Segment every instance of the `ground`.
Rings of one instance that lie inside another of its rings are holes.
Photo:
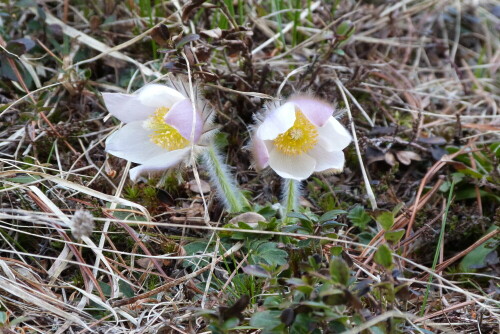
[[[403,1],[222,0],[166,1],[26,1],[4,1],[0,6],[0,331],[7,333],[225,333],[229,332],[256,333],[492,333],[499,330],[499,261],[497,253],[500,216],[500,113],[500,3],[496,1],[407,0]],[[152,81],[167,84],[173,80],[197,87],[214,115],[213,142],[237,194],[243,193],[242,206],[232,207],[211,178],[212,173],[202,157],[133,183],[127,172],[136,165],[106,152],[106,140],[122,123],[109,114],[101,93],[132,93]],[[295,94],[308,94],[336,106],[334,115],[355,138],[344,151],[346,162],[342,172],[313,175],[303,182],[287,183],[271,169],[258,170],[252,157],[251,138],[265,107],[279,104]]]

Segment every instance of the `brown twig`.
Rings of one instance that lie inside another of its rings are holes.
[[[116,220],[116,222],[128,232],[128,233],[137,244],[144,252],[146,255],[151,256],[151,260],[154,265],[163,278],[164,278],[171,281],[173,279],[167,275],[164,271],[159,263],[156,258],[153,258],[153,255],[140,239],[138,237],[136,233],[131,227],[124,223],[120,221],[115,217],[104,210],[103,211],[104,215],[108,217],[109,218]]]
[[[131,304],[136,302],[142,299],[148,298],[154,295],[167,290],[184,282],[198,276],[212,267],[214,263],[211,263],[190,274],[184,276],[180,278],[167,283],[159,287],[134,297],[117,301],[112,304],[113,307],[118,307]],[[224,258],[237,251],[242,247],[243,243],[236,243],[232,248],[227,251],[214,262],[217,263],[224,259]]]
[[[453,154],[444,156],[437,162],[431,167],[422,180],[418,189],[416,197],[415,202],[418,203],[425,187],[427,183],[436,173],[455,157],[464,153],[467,148],[470,148],[471,142],[469,144],[463,147],[458,151]],[[408,223],[407,229],[406,233],[405,238],[409,238],[411,235],[412,228],[415,221],[417,210],[414,210]],[[407,252],[408,246],[404,248],[403,256],[407,257]]]
[[[466,249],[460,252],[454,256],[438,265],[435,270],[435,272],[440,272],[449,266],[475,249],[480,246],[488,240],[494,237],[500,233],[500,229],[497,228],[485,235],[470,246]],[[428,280],[430,274],[427,274],[420,280],[424,281]]]
[[[106,298],[101,288],[96,279],[90,270],[86,265],[85,261],[75,245],[71,243],[71,240],[66,233],[65,233],[60,225],[53,223],[61,237],[65,239],[66,243],[81,265],[79,265],[82,272],[84,279],[85,285],[88,286],[88,281],[85,277],[91,280],[96,288],[101,298],[101,300],[105,300]],[[42,201],[39,198],[36,194],[28,190],[27,193],[36,204],[45,212],[50,213],[54,212]]]

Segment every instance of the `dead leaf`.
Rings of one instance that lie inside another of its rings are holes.
[[[367,163],[370,164],[377,161],[381,161],[385,160],[384,155],[384,153],[380,150],[376,148],[370,147],[368,147],[365,154],[367,159]]]
[[[140,267],[144,269],[148,269],[153,267],[153,263],[151,259],[150,258],[142,257],[144,258],[137,259],[136,262]]]
[[[100,17],[101,16],[94,15],[92,16],[91,16],[89,20],[89,24],[91,31],[96,32],[99,30],[101,23],[102,25],[102,21]]]
[[[229,224],[233,224],[235,225],[239,222],[243,222],[247,224],[252,227],[256,227],[259,221],[260,222],[266,222],[266,218],[261,215],[257,213],[253,212],[247,212],[239,215],[233,218],[229,221]]]
[[[188,182],[188,189],[193,192],[200,194],[202,193],[205,194],[210,192],[210,184],[207,182],[203,180],[200,180],[200,186],[198,184],[196,181],[197,180],[192,180]]]
[[[409,165],[411,164],[411,160],[421,161],[422,160],[419,154],[416,153],[411,151],[397,151],[396,154],[397,157],[400,162],[405,165]]]
[[[420,137],[418,138],[418,142],[425,144],[438,145],[444,145],[447,143],[446,139],[442,138],[442,137],[435,136],[433,137],[424,138],[426,137]]]
[[[368,134],[369,136],[384,135],[393,135],[396,133],[397,127],[393,126],[374,126],[370,131]]]
[[[386,152],[384,156],[384,159],[389,165],[394,166],[396,164],[396,160],[394,156],[391,152]]]
[[[169,46],[170,38],[170,33],[168,27],[164,24],[160,24],[160,25],[154,28],[151,32],[151,38],[158,44],[163,47]]]
[[[218,39],[222,37],[222,31],[220,28],[217,28],[209,30],[204,30],[200,32],[200,36],[201,35],[204,37],[206,37]]]
[[[489,124],[477,124],[465,123],[461,123],[462,127],[480,130],[485,131],[500,131],[500,127],[498,126],[493,125]]]
[[[184,23],[187,22],[192,15],[192,12],[197,8],[201,6],[206,0],[194,0],[190,1],[185,5],[183,9],[181,18]]]
[[[438,146],[434,145],[430,147],[430,149],[432,156],[436,161],[441,159],[447,152],[446,150]]]

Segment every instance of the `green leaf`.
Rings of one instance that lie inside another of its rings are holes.
[[[301,220],[301,229],[308,234],[312,234],[314,231],[314,227],[313,223],[309,220]]]
[[[124,296],[130,298],[134,296],[135,294],[135,293],[131,286],[126,282],[120,279],[118,283],[120,292],[123,293]]]
[[[304,214],[297,212],[291,212],[287,214],[287,217],[293,218],[297,218],[301,221],[307,221],[311,222],[311,219],[307,216]]]
[[[370,241],[373,239],[374,235],[368,232],[363,232],[357,235],[360,243],[364,244],[366,245],[370,243]]]
[[[335,53],[341,56],[345,56],[345,51],[341,49],[335,49],[334,52]]]
[[[330,273],[331,277],[334,282],[342,285],[347,286],[350,276],[350,271],[347,265],[341,258],[337,257],[333,257],[331,261],[330,262]]]
[[[184,246],[184,249],[186,253],[186,255],[193,255],[199,252],[210,252],[213,250],[213,246],[208,246],[208,243],[204,241],[195,241]]]
[[[307,334],[312,333],[310,328],[314,328],[316,323],[317,323],[317,319],[312,315],[305,313],[299,313],[295,318],[291,328],[290,329],[290,334]]]
[[[222,328],[227,330],[231,329],[235,327],[239,324],[239,319],[237,317],[233,317],[227,320],[223,323]]]
[[[297,247],[300,248],[307,248],[311,247],[311,244],[313,244],[315,240],[313,239],[305,239],[303,240],[299,240],[297,243]]]
[[[103,293],[106,297],[109,297],[111,294],[111,286],[108,284],[101,281],[98,281],[98,283]]]
[[[343,247],[341,246],[334,246],[330,249],[330,253],[334,256],[340,256],[343,250]]]
[[[248,224],[244,222],[240,221],[239,223],[238,221],[238,226],[240,229],[249,230],[253,230],[253,228]]]
[[[452,174],[452,181],[456,183],[458,183],[462,181],[465,176],[463,173],[457,172]]]
[[[358,227],[362,229],[365,229],[367,225],[371,220],[371,218],[366,212],[363,206],[357,205],[349,211],[347,217],[353,224],[353,225]]]
[[[307,295],[311,294],[314,290],[315,289],[311,286],[307,285],[300,285],[295,287],[296,289],[306,295]]]
[[[243,272],[244,272],[249,275],[259,277],[266,278],[270,278],[271,276],[264,268],[258,265],[249,265],[242,268]]]
[[[0,324],[4,324],[7,320],[7,313],[2,311],[0,311]]]
[[[439,191],[444,192],[448,192],[451,186],[451,182],[447,181],[446,181],[439,187]]]
[[[400,202],[393,208],[392,212],[393,216],[396,216],[399,212],[405,205],[404,202]]]
[[[265,297],[264,301],[263,306],[267,308],[278,308],[281,304],[282,300],[282,296],[267,296],[269,297]]]
[[[12,40],[7,43],[6,48],[9,52],[13,53],[19,56],[23,55],[25,53],[37,45],[29,38],[19,38],[21,39]]]
[[[248,247],[253,250],[250,256],[254,263],[260,263],[264,262],[270,265],[282,265],[287,263],[288,252],[277,248],[277,244],[274,242],[265,242],[256,247]]]
[[[405,230],[403,229],[396,229],[398,230],[390,231],[386,231],[384,235],[384,236],[386,240],[387,241],[393,244],[399,242],[405,233]]]
[[[372,334],[386,334],[386,331],[380,328],[381,327],[374,326],[372,327],[370,327],[369,330],[370,330]]]
[[[455,200],[475,199],[477,195],[476,190],[474,186],[465,186],[460,189],[460,190],[456,192]],[[497,202],[500,202],[500,196],[498,196],[493,193],[488,192],[484,190],[480,190],[479,193],[482,199],[483,198],[487,198]]]
[[[392,266],[392,253],[388,246],[384,244],[381,244],[375,254],[374,259],[376,263],[388,269]]]
[[[375,219],[381,226],[385,231],[389,231],[392,227],[394,223],[394,216],[392,212],[387,211],[383,211],[377,214]]]
[[[36,175],[23,174],[10,178],[5,178],[5,180],[12,182],[23,184],[31,183],[42,179],[40,176]]]
[[[258,312],[254,314],[250,320],[250,325],[254,327],[263,329],[267,331],[273,329],[281,324],[280,315],[281,317],[281,311],[273,310],[265,310],[267,311]]]
[[[335,220],[337,219],[338,215],[348,213],[344,210],[332,210],[325,213],[320,217],[318,221],[319,223],[323,223],[328,221]]]
[[[229,143],[228,138],[229,134],[225,132],[218,132],[218,133],[214,135],[214,143],[221,149],[223,149],[229,145]]]
[[[330,221],[326,221],[322,223],[321,222],[321,226],[325,229],[326,229],[339,226],[347,226],[346,224],[340,223],[336,221],[332,220],[328,220]]]
[[[462,270],[467,272],[472,269],[485,266],[486,264],[486,257],[493,251],[497,248],[500,242],[498,239],[494,241],[491,239],[484,243],[466,255],[464,257],[460,262],[460,266]],[[499,227],[492,226],[488,229],[487,234]]]
[[[337,26],[336,33],[337,35],[342,36],[346,35],[352,27],[353,23],[349,20],[345,20],[347,21],[344,21]]]

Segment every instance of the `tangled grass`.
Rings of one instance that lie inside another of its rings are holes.
[[[492,333],[498,330],[498,223],[500,219],[499,130],[500,5],[499,1],[309,1],[66,1],[8,1],[0,4],[0,237],[0,331],[7,333],[130,333],[267,332],[363,333],[434,332]],[[221,128],[217,140],[252,206],[246,210],[261,215],[236,218],[224,212],[216,196],[206,188],[206,171],[195,166],[193,170],[173,169],[160,178],[133,185],[128,179],[129,163],[105,154],[103,142],[120,124],[106,112],[99,92],[130,92],[151,81],[163,82],[170,75],[188,75],[188,70],[214,108]],[[246,149],[254,116],[266,102],[301,91],[309,91],[345,109],[338,117],[351,130],[356,142],[346,150],[346,171],[337,175],[319,175],[302,184],[301,208],[285,226],[276,208],[280,194],[279,179],[269,171],[255,172]],[[385,230],[379,212],[389,213],[391,225]],[[328,287],[336,291],[318,297],[318,287]]]

